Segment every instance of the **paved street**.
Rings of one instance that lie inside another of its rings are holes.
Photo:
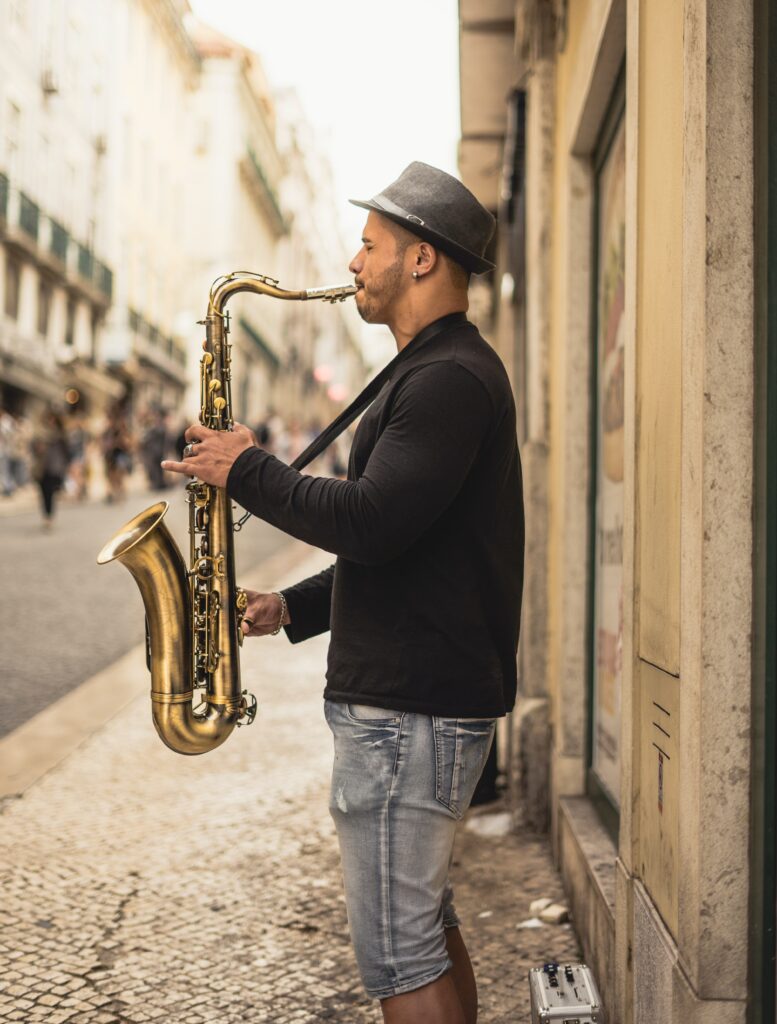
[[[260,697],[260,717],[251,729],[240,730],[221,748],[202,757],[186,758],[170,753],[155,736],[145,693],[130,703],[64,761],[19,796],[5,799],[0,830],[0,1020],[48,1024],[188,1024],[253,1022],[260,1024],[324,1021],[364,1024],[380,1020],[379,1010],[362,996],[348,939],[335,840],[326,806],[332,742],[322,716],[321,693],[327,637],[292,647],[282,636],[247,643],[243,656],[244,680]],[[461,830],[453,873],[458,908],[481,982],[481,1024],[529,1024],[527,969],[549,958],[572,959],[578,954],[571,925],[516,928],[529,914],[529,902],[538,896],[563,897],[544,839],[522,834],[491,838]],[[317,553],[272,583],[281,585],[326,565],[326,556]],[[141,649],[132,653],[142,670]]]
[[[97,566],[95,557],[103,545],[126,520],[163,497],[171,503],[166,519],[183,552],[188,552],[187,507],[181,485],[159,494],[134,494],[119,504],[110,505],[94,502],[82,505],[61,503],[52,532],[43,532],[36,503],[28,511],[2,517],[0,527],[4,585],[0,594],[0,629],[3,653],[3,686],[0,690],[0,737],[8,733],[143,640],[143,610],[139,592],[129,573],[120,565]],[[253,567],[288,542],[284,534],[257,520],[251,520],[237,538],[236,550],[239,575]]]

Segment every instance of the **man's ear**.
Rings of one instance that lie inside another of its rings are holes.
[[[423,241],[416,247],[415,267],[420,276],[430,272],[435,267],[438,258],[436,249],[429,242]]]

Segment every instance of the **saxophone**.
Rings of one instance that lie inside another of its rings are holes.
[[[139,587],[145,608],[147,662],[151,675],[152,718],[161,740],[175,752],[192,755],[206,752],[222,744],[236,725],[251,724],[256,714],[256,699],[241,689],[239,651],[243,636],[240,628],[248,597],[236,584],[232,508],[226,491],[193,479],[185,486],[189,512],[190,559],[188,569],[181,552],[163,520],[169,506],[162,500],[130,519],[102,549],[97,560],[100,565],[117,560],[129,570]],[[220,277],[211,287],[208,311],[204,323],[206,334],[200,366],[201,396],[200,423],[214,430],[229,430],[233,428],[229,315],[225,310],[228,299],[237,292],[251,292],[284,300],[340,302],[358,290],[348,285],[293,291],[280,288],[275,279],[249,272],[236,272]],[[195,690],[202,700],[194,707]]]

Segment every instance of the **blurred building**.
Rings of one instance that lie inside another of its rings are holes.
[[[192,261],[190,308],[196,312],[191,321],[201,319],[207,308],[207,289],[215,278],[233,270],[250,270],[277,278],[279,243],[288,229],[280,198],[280,188],[284,170],[276,143],[276,118],[273,98],[258,56],[239,44],[202,23],[190,20],[187,24],[202,61],[202,73],[195,98],[196,148],[189,172],[186,247]],[[229,302],[234,365],[233,392],[236,419],[254,424],[264,417],[274,394],[283,357],[283,302],[250,294],[238,294]],[[190,412],[197,411],[199,398],[198,373],[190,373]],[[193,363],[199,353],[193,348]]]
[[[104,81],[109,97],[106,164],[109,245],[116,269],[113,302],[108,318],[104,354],[124,382],[134,408],[142,409],[152,405],[170,408],[180,404],[185,385],[190,325],[186,320],[184,300],[190,265],[184,242],[188,213],[189,177],[194,148],[193,104],[200,77],[200,59],[182,21],[188,7],[187,0],[121,0],[103,6],[82,1],[71,6],[82,6],[91,14],[97,6],[111,13],[101,42],[105,67]]]
[[[279,115],[279,143],[285,166],[282,193],[289,229],[282,243],[279,257],[285,286],[294,289],[328,285],[353,283],[348,267],[352,254],[344,242],[336,211],[347,199],[335,193],[331,169],[294,90],[279,91],[276,98]],[[292,417],[322,420],[329,420],[347,398],[355,397],[364,384],[365,368],[362,350],[362,326],[354,301],[333,305],[318,302],[289,304],[285,309],[282,401]]]
[[[3,30],[0,36],[0,398],[4,406],[25,415],[33,415],[48,402],[61,406],[67,401],[83,409],[100,411],[123,394],[123,387],[105,370],[106,320],[114,294],[115,253],[109,228],[110,197],[107,170],[107,133],[110,120],[109,58],[103,42],[110,30],[109,4],[6,2],[1,5]]]
[[[775,1002],[775,595],[777,590],[774,427],[777,277],[777,134],[775,130],[777,43],[774,4],[754,0],[461,0],[462,178],[499,217],[495,273],[473,292],[481,322],[506,362],[516,391],[527,504],[527,556],[519,699],[512,723],[512,793],[526,822],[550,829],[587,959],[594,965],[612,1023],[773,1022]]]
[[[232,270],[255,270],[293,289],[347,280],[347,257],[339,234],[330,171],[294,98],[284,96],[282,124],[277,124],[276,103],[256,54],[194,19],[187,0],[72,0],[3,0],[4,31],[0,40],[0,371],[3,404],[24,412],[49,401],[61,406],[66,398],[96,416],[119,399],[136,412],[155,407],[196,415],[199,408],[199,344],[211,281]],[[354,307],[280,301],[254,295],[237,295],[230,303],[234,367],[233,399],[236,417],[255,424],[274,411],[307,422],[327,417],[361,386],[360,323]]]

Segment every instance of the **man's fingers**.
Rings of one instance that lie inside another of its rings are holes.
[[[275,623],[269,603],[271,595],[253,591],[247,591],[248,601],[245,614],[241,624],[244,635],[252,637],[262,637],[267,635],[274,629]]]
[[[241,624],[241,628],[245,636],[252,637],[260,636],[265,636],[269,631],[266,626],[258,623],[253,623],[250,625],[244,621]]]
[[[161,462],[161,467],[165,470],[186,475],[188,476],[193,475],[192,470],[192,464],[184,461],[180,462],[165,460]]]
[[[196,441],[201,441],[206,439],[213,434],[217,432],[196,422],[187,428],[184,435],[187,441],[187,442]]]

